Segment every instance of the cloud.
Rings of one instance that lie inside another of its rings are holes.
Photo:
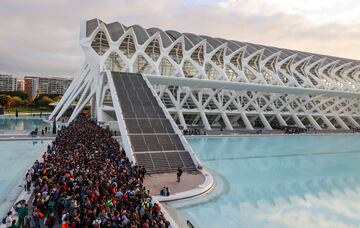
[[[84,1],[56,0],[51,1],[39,0],[26,0],[20,1],[2,0],[0,4],[1,25],[2,31],[0,35],[0,72],[11,73],[18,75],[32,74],[49,76],[74,75],[79,68],[84,58],[79,45],[79,26],[81,20],[86,19],[99,18],[106,22],[119,21],[127,25],[139,24],[145,27],[158,27],[164,29],[171,29],[199,34],[204,34],[236,40],[264,44],[274,46],[320,53],[349,58],[360,59],[360,44],[357,38],[360,34],[358,29],[360,22],[358,18],[360,4],[353,0],[341,1],[337,0],[325,1],[314,1],[305,5],[282,0],[274,0],[270,1],[260,0],[249,1],[241,0],[218,1],[218,0],[199,1],[195,4],[189,4],[189,1],[174,0],[170,1],[165,0],[141,1],[110,0],[98,1],[94,0]],[[346,13],[337,13],[340,9],[347,9]],[[306,8],[309,4],[314,8]]]

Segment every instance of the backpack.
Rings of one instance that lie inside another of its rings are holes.
[[[4,217],[2,220],[2,224],[6,224],[6,218],[8,217]]]

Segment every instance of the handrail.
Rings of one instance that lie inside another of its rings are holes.
[[[189,228],[195,228],[195,227],[188,219],[186,222]]]

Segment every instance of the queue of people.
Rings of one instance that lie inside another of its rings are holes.
[[[306,133],[307,131],[307,129],[306,128],[302,128],[295,126],[284,126],[283,129],[286,135],[287,134],[295,134]]]
[[[42,222],[48,227],[57,227],[61,224],[62,228],[91,227],[140,227],[144,228],[153,227],[166,228],[172,225],[165,219],[158,204],[153,202],[148,189],[143,184],[146,171],[143,166],[133,165],[127,158],[124,151],[121,151],[118,142],[112,138],[109,131],[98,126],[93,122],[84,117],[80,117],[67,127],[59,131],[55,140],[44,154],[42,162],[36,161],[26,175],[26,189],[29,190],[32,184],[34,195],[30,211],[24,216],[18,216],[17,224],[21,227],[39,227]],[[12,215],[5,224],[13,224]],[[21,208],[28,206],[22,203]]]
[[[200,129],[190,128],[192,129],[184,129],[183,131],[183,135],[201,135],[201,133]],[[203,133],[206,134],[206,132]]]

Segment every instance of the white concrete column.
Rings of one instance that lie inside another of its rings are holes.
[[[230,122],[228,117],[227,117],[226,113],[222,111],[221,114],[221,116],[226,126],[226,129],[229,130],[233,130],[233,128]]]
[[[299,118],[294,114],[292,114],[292,116],[298,127],[302,128],[306,128]]]
[[[359,128],[360,126],[355,120],[356,119],[354,119],[350,116],[345,117],[348,119],[353,126]]]
[[[328,128],[332,130],[336,130],[336,128],[335,127],[325,115],[322,115],[320,116],[321,118],[327,126]]]
[[[187,129],[187,125],[185,120],[183,116],[183,114],[180,110],[176,113],[178,113],[178,117],[181,125],[183,128],[183,129]]]
[[[259,113],[259,116],[261,120],[264,125],[265,129],[270,130],[272,130],[272,127],[271,126],[267,120],[263,113]]]
[[[96,109],[97,109],[96,105],[96,101],[95,96],[93,96],[90,101],[91,107],[91,117],[92,119],[96,118],[96,111],[97,113]]]
[[[277,119],[282,126],[287,126],[287,123],[286,122],[279,113],[276,113],[275,115]]]
[[[309,121],[313,126],[316,130],[322,130],[322,129],[318,123],[316,121],[311,115],[308,115],[306,116]]]
[[[244,112],[240,112],[241,118],[243,121],[246,127],[246,129],[250,130],[254,130],[253,126],[252,125]]]
[[[350,129],[346,124],[340,117],[336,115],[335,117],[334,117],[336,121],[340,124],[342,129],[346,130],[350,130]]]
[[[209,123],[204,111],[200,111],[200,115],[203,123],[206,130],[211,130],[210,124]]]

